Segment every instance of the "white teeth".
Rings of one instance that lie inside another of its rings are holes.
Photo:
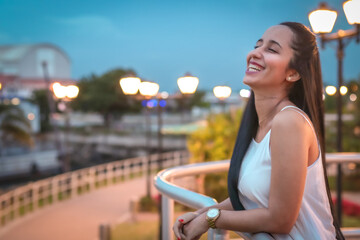
[[[261,70],[250,68],[247,70],[250,72],[257,72]]]
[[[253,64],[249,64],[248,71],[251,72],[257,72],[263,70],[257,66]]]

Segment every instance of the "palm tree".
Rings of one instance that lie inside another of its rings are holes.
[[[31,126],[29,120],[25,116],[23,111],[19,107],[14,105],[10,105],[0,104],[0,157],[1,155],[1,149],[4,143],[8,141],[16,141],[24,145],[29,147],[33,145],[33,139],[31,135]]]

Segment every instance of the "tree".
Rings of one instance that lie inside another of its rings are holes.
[[[201,90],[198,90],[193,94],[189,96],[185,96],[180,98],[177,98],[175,99],[176,103],[176,111],[185,111],[183,110],[189,111],[194,107],[210,108],[210,104],[208,102],[204,101],[204,98],[206,94],[206,92]]]
[[[93,74],[87,77],[82,78],[78,84],[79,90],[79,96],[71,103],[72,109],[79,110],[86,112],[99,112],[103,117],[105,126],[109,127],[113,115],[120,116],[126,112],[131,111],[135,111],[139,109],[136,104],[134,107],[130,102],[129,98],[124,95],[119,85],[119,79],[129,74],[134,74],[133,70],[116,69],[99,76]]]
[[[233,151],[242,115],[242,109],[236,112],[223,114],[210,115],[207,120],[207,126],[192,133],[189,137],[187,143],[188,148],[191,154],[190,162],[200,162],[230,159]],[[227,173],[223,173],[219,174],[208,174],[204,179],[204,176],[199,176],[197,180],[198,192],[211,196],[218,200],[219,202],[227,198]],[[204,185],[204,180],[208,184]]]
[[[346,121],[344,120],[342,124],[343,147],[343,151],[348,152],[360,152],[360,147],[359,143],[360,139],[360,75],[358,79],[354,79],[347,81],[348,93],[342,97],[343,101],[343,109],[345,113],[350,114],[354,116],[354,120]],[[336,120],[335,122],[326,123],[326,139],[326,152],[337,152],[336,141]],[[331,96],[333,99],[333,105],[336,106],[336,96]],[[326,101],[329,97],[327,96],[325,100],[325,107],[326,105]]]
[[[190,162],[197,162],[214,161],[226,159],[230,159],[232,154],[235,143],[239,125],[242,115],[242,110],[238,110],[237,112],[222,114],[210,115],[207,120],[207,126],[196,131],[191,134],[188,139],[187,145],[192,157]]]
[[[42,90],[38,90],[34,91],[32,97],[30,101],[35,104],[38,105],[40,113],[40,132],[43,133],[47,132],[51,130],[50,115],[50,111],[49,104],[47,96],[47,90],[41,89]]]
[[[353,104],[354,104],[355,123],[356,125],[360,127],[360,75],[357,80],[354,79],[349,82],[348,87],[349,91],[348,95],[355,94],[353,95],[357,97],[356,98]]]
[[[16,141],[26,146],[33,146],[33,140],[31,134],[31,127],[30,123],[20,108],[14,105],[10,105],[0,104],[0,149],[8,142]],[[1,156],[1,151],[0,154]]]

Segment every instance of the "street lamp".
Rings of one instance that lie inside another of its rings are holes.
[[[79,92],[79,88],[77,86],[73,85],[64,86],[57,82],[52,85],[52,89],[55,97],[60,100],[63,105],[59,105],[64,109],[60,109],[65,111],[65,130],[66,128],[65,137],[65,157],[61,160],[63,160],[63,171],[66,172],[70,170],[70,163],[68,154],[68,142],[67,137],[70,127],[69,111],[69,107],[65,104],[71,101],[77,97]],[[61,157],[63,157],[63,154],[60,154]]]
[[[251,91],[247,89],[242,89],[239,91],[239,95],[243,98],[249,98],[251,94]]]
[[[157,95],[159,89],[159,85],[156,83],[147,81],[142,81],[140,84],[139,89],[140,95],[144,97],[146,102],[145,109],[145,116],[147,129],[146,131],[147,151],[147,159],[148,157],[147,166],[147,189],[146,187],[148,197],[151,197],[151,165],[150,152],[151,130],[151,123],[149,107],[149,100],[153,98],[153,97]]]
[[[336,94],[337,90],[338,89],[334,86],[327,86],[325,89],[326,94],[330,96],[332,96]]]
[[[178,78],[177,83],[181,93],[184,94],[194,94],[197,88],[199,83],[199,79],[198,78],[193,76],[189,73],[187,73],[182,77]]]
[[[217,86],[213,88],[213,92],[216,98],[219,99],[220,103],[222,107],[223,113],[225,113],[225,100],[230,96],[232,91],[230,87],[226,86]]]
[[[327,86],[325,89],[326,94],[330,96],[332,96],[336,94],[338,89],[334,86]],[[348,90],[349,89],[345,86],[341,86],[339,90],[339,93],[343,96],[347,94]]]
[[[340,30],[335,33],[331,33],[333,27],[335,23],[337,15],[336,11],[330,10],[326,3],[320,3],[319,9],[314,11],[309,14],[309,20],[314,32],[320,34],[322,48],[324,48],[326,42],[336,41],[338,43],[337,48],[338,70],[338,91],[336,96],[337,98],[337,114],[338,118],[337,125],[337,152],[343,152],[342,143],[342,99],[340,91],[340,88],[343,84],[343,67],[344,49],[345,45],[344,40],[346,39],[350,40],[347,43],[354,37],[359,44],[360,40],[360,0],[351,0],[345,2],[343,6],[346,17],[349,24],[354,25],[354,29],[344,30]],[[339,223],[341,226],[341,211],[342,209],[341,184],[342,173],[341,164],[337,164],[337,210]]]
[[[121,79],[120,79],[119,83],[125,95],[136,95],[138,92],[141,81],[140,78],[136,77],[128,76],[129,77],[125,77]]]
[[[186,97],[191,95],[195,93],[199,83],[199,79],[198,78],[193,76],[188,72],[182,77],[178,78],[177,82],[179,89],[181,93],[181,99],[180,104],[181,102],[181,108],[184,113],[185,110],[185,106],[184,108]],[[184,114],[182,114],[182,121],[183,123],[183,118]]]
[[[131,95],[145,101],[145,113],[146,135],[147,166],[146,185],[146,193],[147,197],[151,198],[151,166],[150,151],[151,129],[151,123],[149,107],[149,100],[155,96],[156,96],[159,90],[159,85],[156,83],[148,81],[141,81],[141,79],[137,77],[131,76],[127,76],[120,79],[119,82],[121,88],[125,95]],[[139,91],[140,95],[137,95]]]

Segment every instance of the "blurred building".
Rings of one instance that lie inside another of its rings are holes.
[[[0,101],[6,104],[18,104],[24,111],[26,116],[36,116],[31,118],[32,127],[34,132],[38,132],[40,127],[39,111],[36,106],[28,102],[31,97],[34,90],[42,89],[46,89],[49,84],[45,81],[43,63],[46,62],[48,77],[51,85],[52,82],[59,82],[64,85],[72,84],[75,82],[71,78],[71,62],[67,54],[60,48],[52,44],[29,44],[27,45],[10,45],[0,46],[0,82],[1,86],[0,93]]]

